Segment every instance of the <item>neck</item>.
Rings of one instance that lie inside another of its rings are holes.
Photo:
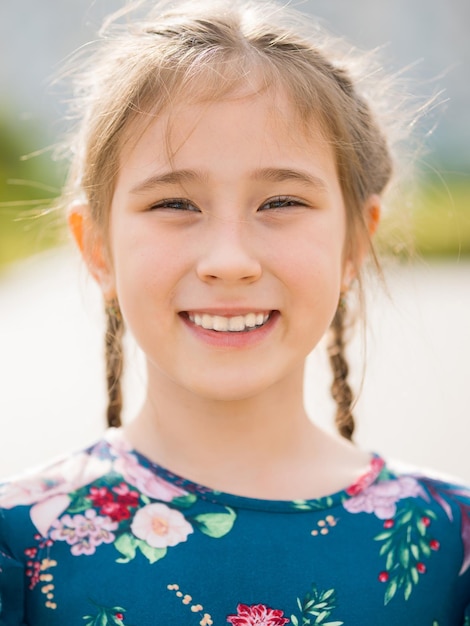
[[[303,368],[287,380],[252,397],[228,401],[200,397],[174,385],[171,381],[149,378],[148,395],[140,413],[125,429],[130,444],[146,456],[174,473],[216,490],[254,497],[281,499],[308,498],[326,494],[350,484],[349,475],[355,476],[369,459],[361,454],[359,458],[351,452],[351,445],[327,435],[310,421],[303,407]],[[341,468],[339,474],[329,467]]]
[[[242,457],[244,466],[255,465],[286,455],[291,450],[296,449],[312,427],[303,407],[303,369],[283,385],[277,385],[253,397],[229,401],[202,398],[181,388],[175,389],[171,381],[149,380],[148,394],[143,407],[136,419],[126,428],[128,437],[134,445],[144,453],[168,468],[185,475],[209,464],[212,468],[232,467],[239,464]]]

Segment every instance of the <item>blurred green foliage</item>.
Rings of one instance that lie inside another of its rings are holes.
[[[422,179],[414,190],[404,189],[396,191],[390,211],[384,213],[381,226],[377,237],[380,252],[397,256],[447,258],[470,258],[470,174],[446,173],[442,171]]]
[[[54,207],[54,202],[60,191],[63,176],[57,163],[52,159],[51,150],[40,151],[47,145],[31,121],[22,121],[20,130],[10,121],[12,116],[0,115],[0,269],[12,262],[43,250],[64,241],[65,237],[64,218]],[[441,173],[427,179],[420,186],[417,192],[411,193],[406,189],[398,190],[390,213],[386,212],[377,236],[379,252],[399,255],[446,257],[470,257],[470,175],[449,175]]]
[[[55,200],[59,193],[61,182],[58,164],[54,163],[45,141],[38,131],[37,126],[27,119],[21,123],[21,132],[12,121],[13,115],[0,115],[0,268],[12,262],[43,250],[56,244],[63,239],[63,217],[53,208]]]
[[[417,251],[424,256],[431,256],[470,257],[470,174],[466,176],[449,175],[429,181],[422,188],[417,199],[417,203],[412,220],[412,230],[416,243]]]

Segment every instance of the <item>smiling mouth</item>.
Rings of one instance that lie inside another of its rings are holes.
[[[267,323],[271,317],[273,311],[265,313],[261,312],[251,312],[245,315],[229,316],[213,315],[206,313],[187,313],[187,316],[193,324],[207,330],[212,330],[218,332],[245,332],[259,329]]]

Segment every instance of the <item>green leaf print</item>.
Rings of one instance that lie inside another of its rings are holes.
[[[409,599],[415,585],[419,583],[420,577],[426,573],[426,565],[424,561],[432,556],[432,550],[439,550],[439,543],[429,536],[431,523],[436,517],[433,511],[425,509],[409,500],[406,507],[399,510],[393,519],[389,519],[384,522],[385,531],[378,534],[374,539],[382,543],[379,553],[385,560],[385,568],[378,576],[379,581],[387,584],[384,596],[384,604],[387,605],[396,595],[398,591],[402,590],[405,601]]]
[[[302,614],[298,617],[295,615],[291,615],[291,621],[294,626],[341,626],[345,623],[341,621],[325,621],[330,617],[332,612],[336,609],[336,594],[334,589],[330,589],[325,591],[318,591],[315,585],[312,585],[312,591],[307,593],[303,601],[297,598],[297,604]]]
[[[146,542],[137,538],[133,535],[129,533],[122,533],[114,543],[115,547],[123,556],[115,561],[124,564],[129,562],[135,558],[137,549],[148,559],[151,565],[167,555],[167,548],[156,548],[151,546]]]
[[[197,500],[197,496],[194,494],[187,494],[187,495],[174,498],[171,502],[172,506],[177,508],[184,509],[191,507]]]
[[[294,509],[307,511],[314,510],[321,510],[329,508],[333,505],[333,498],[329,496],[323,498],[319,498],[315,500],[295,500],[290,503]]]
[[[191,522],[203,533],[213,538],[220,538],[230,532],[236,519],[236,513],[230,508],[226,506],[227,513],[210,513],[198,515],[191,519]]]
[[[395,595],[398,588],[397,580],[395,579],[394,579],[389,582],[385,594],[385,604],[388,604]]]
[[[136,555],[137,543],[137,539],[132,535],[128,533],[124,533],[118,537],[114,543],[115,548],[124,556],[121,558],[117,559],[117,563],[127,563],[134,559]]]
[[[83,617],[84,620],[88,620],[84,626],[124,626],[124,614],[127,610],[119,606],[114,607],[100,607],[96,616],[88,615]]]
[[[137,540],[137,547],[145,557],[149,560],[150,564],[152,564],[156,562],[162,558],[167,554],[167,548],[154,548],[144,541],[140,540]]]
[[[72,502],[67,509],[67,513],[71,514],[71,515],[84,512],[93,506],[90,500],[82,495],[78,495],[77,497],[73,498]]]

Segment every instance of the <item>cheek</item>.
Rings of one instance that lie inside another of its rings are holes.
[[[340,296],[343,274],[343,262],[342,257],[343,247],[341,237],[331,236],[328,232],[316,230],[308,235],[297,238],[278,265],[279,277],[289,288],[287,292],[294,309],[297,322],[297,330],[309,341],[307,337],[316,343],[327,330],[334,316]]]
[[[297,233],[290,241],[281,239],[271,247],[273,262],[277,264],[279,271],[283,273],[285,277],[289,279],[290,284],[296,285],[301,288],[310,281],[314,284],[324,280],[335,284],[341,280],[343,264],[343,244],[340,231],[339,237],[324,230],[316,229],[310,232],[306,231],[302,234]]]
[[[125,314],[126,309],[130,313],[139,308],[143,312],[150,308],[154,315],[156,309],[162,307],[162,302],[166,307],[171,301],[171,294],[182,273],[182,259],[180,254],[175,253],[175,246],[170,237],[161,236],[149,228],[134,228],[132,223],[114,228],[113,236],[113,262],[117,295]]]

